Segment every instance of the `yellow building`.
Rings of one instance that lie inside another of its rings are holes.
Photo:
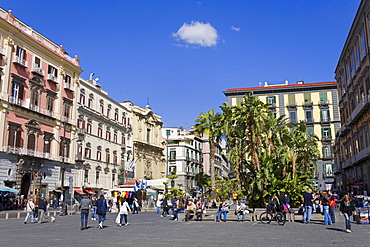
[[[337,82],[330,82],[312,83],[306,84],[302,81],[297,82],[297,84],[289,85],[287,81],[283,84],[271,85],[267,83],[262,87],[258,87],[231,89],[226,90],[224,93],[227,97],[229,106],[240,105],[246,93],[251,92],[263,102],[271,105],[270,108],[276,117],[284,115],[288,118],[291,123],[298,123],[305,120],[307,127],[307,135],[315,134],[319,138],[318,147],[321,152],[321,156],[317,164],[317,169],[312,168],[315,172],[316,182],[319,190],[331,189],[334,182],[334,161],[333,150],[335,134],[340,128],[340,122],[338,106],[337,86]]]

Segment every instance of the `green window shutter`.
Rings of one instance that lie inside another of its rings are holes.
[[[328,108],[327,112],[327,116],[329,120],[331,119],[330,116],[330,110]]]
[[[289,94],[288,97],[288,104],[292,106],[293,105],[295,105],[295,95],[293,94]]]
[[[320,102],[321,104],[325,104],[327,101],[327,93],[326,92],[322,92],[321,94],[320,92]]]
[[[328,129],[329,138],[333,137],[332,136],[331,132],[331,128]]]
[[[323,164],[323,174],[326,174],[326,164]]]
[[[243,98],[240,98],[240,97],[236,99],[237,103],[237,106],[241,106],[242,102],[243,102]]]
[[[305,93],[304,96],[304,102],[305,100],[304,104],[311,104],[311,93]]]
[[[321,122],[323,118],[322,114],[322,111],[320,109],[320,120]]]
[[[268,99],[269,99],[268,95],[266,98],[266,104],[270,103],[269,102]]]
[[[321,129],[322,135],[322,139],[324,139],[324,128]]]
[[[276,96],[272,96],[274,97],[274,104],[276,104]]]

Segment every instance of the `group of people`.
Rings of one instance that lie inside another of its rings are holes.
[[[305,193],[304,193],[302,198],[303,206],[303,223],[308,224],[311,220],[311,215],[314,208],[316,212],[318,207],[324,216],[324,225],[331,225],[335,223],[335,207],[337,203],[338,197],[332,190],[320,192],[322,193],[320,195],[319,193],[313,194],[311,188]],[[339,209],[340,211],[340,215],[345,217],[346,232],[350,233],[352,232],[351,227],[352,216],[356,213],[355,204],[350,195],[344,195],[341,200]]]
[[[27,199],[24,201],[26,213],[26,216],[24,220],[24,224],[26,224],[30,221],[31,223],[35,223],[36,220],[38,223],[42,223],[45,213],[46,212],[48,207],[48,203],[42,195],[39,200],[37,198],[35,202],[33,198]]]

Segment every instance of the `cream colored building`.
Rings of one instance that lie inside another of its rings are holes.
[[[297,123],[305,120],[307,128],[307,135],[315,134],[319,138],[318,145],[321,155],[316,168],[311,166],[315,173],[316,182],[319,190],[331,189],[334,182],[334,161],[333,148],[335,140],[335,134],[340,128],[340,123],[338,101],[337,86],[337,82],[306,83],[300,81],[295,84],[290,84],[286,81],[284,84],[276,85],[270,85],[266,82],[264,87],[258,87],[231,89],[227,90],[223,93],[227,96],[229,105],[240,105],[245,94],[251,92],[263,102],[271,105],[270,108],[276,117],[284,115],[293,123]]]
[[[151,180],[156,179],[162,179],[166,177],[166,165],[164,152],[165,144],[161,132],[162,124],[161,116],[154,113],[148,105],[144,108],[138,106],[129,101],[128,101],[121,104],[132,112],[133,150],[135,165],[135,178]]]
[[[79,148],[76,160],[81,162],[75,171],[74,182],[75,194],[80,192],[102,194],[109,194],[109,190],[123,183],[130,176],[125,171],[125,166],[131,162],[133,157],[132,152],[133,145],[131,121],[131,111],[121,104],[111,99],[106,91],[102,90],[96,79],[94,79],[92,73],[89,80],[80,79],[78,84],[77,97],[77,132],[81,136],[82,144]]]

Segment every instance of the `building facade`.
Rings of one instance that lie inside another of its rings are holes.
[[[115,101],[109,97],[107,92],[101,89],[100,85],[93,78],[93,73],[88,81],[80,78],[78,85],[77,92],[77,107],[77,131],[81,137],[82,143],[77,152],[76,160],[80,161],[81,166],[75,172],[74,187],[77,192],[93,193],[97,195],[105,194],[108,195],[110,189],[126,182],[129,178],[133,178],[133,174],[129,174],[124,168],[132,162],[133,154],[132,130],[131,123],[131,112],[123,105]]]
[[[129,101],[122,103],[132,114],[132,119],[131,123],[132,127],[133,145],[133,153],[135,178],[140,179],[152,180],[157,179],[164,179],[168,173],[166,170],[166,165],[164,151],[165,145],[161,130],[163,124],[160,116],[154,113],[148,105],[144,108],[138,106]]]
[[[174,181],[176,182],[169,187],[173,187],[182,184],[181,188],[189,190],[197,188],[196,187],[195,175],[200,172],[203,172],[203,140],[199,137],[193,134],[188,131],[177,128],[165,127],[167,128],[162,128],[162,135],[166,142],[166,152],[168,172],[169,175],[178,175],[178,178]]]
[[[319,138],[318,147],[321,152],[321,156],[317,163],[316,167],[312,165],[311,169],[314,171],[317,186],[319,190],[331,189],[334,182],[334,152],[335,134],[340,128],[337,88],[336,82],[309,83],[305,84],[302,80],[290,86],[287,81],[283,84],[273,85],[266,83],[264,87],[260,87],[233,89],[227,89],[224,93],[227,97],[229,106],[240,105],[245,94],[251,92],[264,103],[270,104],[270,108],[276,117],[284,115],[288,118],[291,123],[298,123],[301,121],[305,121],[307,128],[307,136],[315,135]]]
[[[71,198],[71,186],[69,182],[73,174],[74,155],[76,151],[78,137],[75,124],[76,116],[75,91],[79,76],[82,71],[79,66],[78,59],[69,57],[62,46],[57,45],[13,16],[12,11],[6,12],[0,8],[0,130],[1,134],[0,151],[0,183],[19,190],[22,196],[42,194],[48,197],[56,196],[61,197],[62,191],[66,191],[65,197]]]
[[[370,182],[370,142],[369,138],[370,118],[370,78],[369,65],[370,29],[370,0],[363,0],[360,5],[348,35],[337,65],[335,72],[335,78],[338,84],[339,105],[341,116],[341,128],[337,134],[336,150],[337,152],[337,166],[336,175],[338,186],[343,192],[366,193],[368,194]]]

